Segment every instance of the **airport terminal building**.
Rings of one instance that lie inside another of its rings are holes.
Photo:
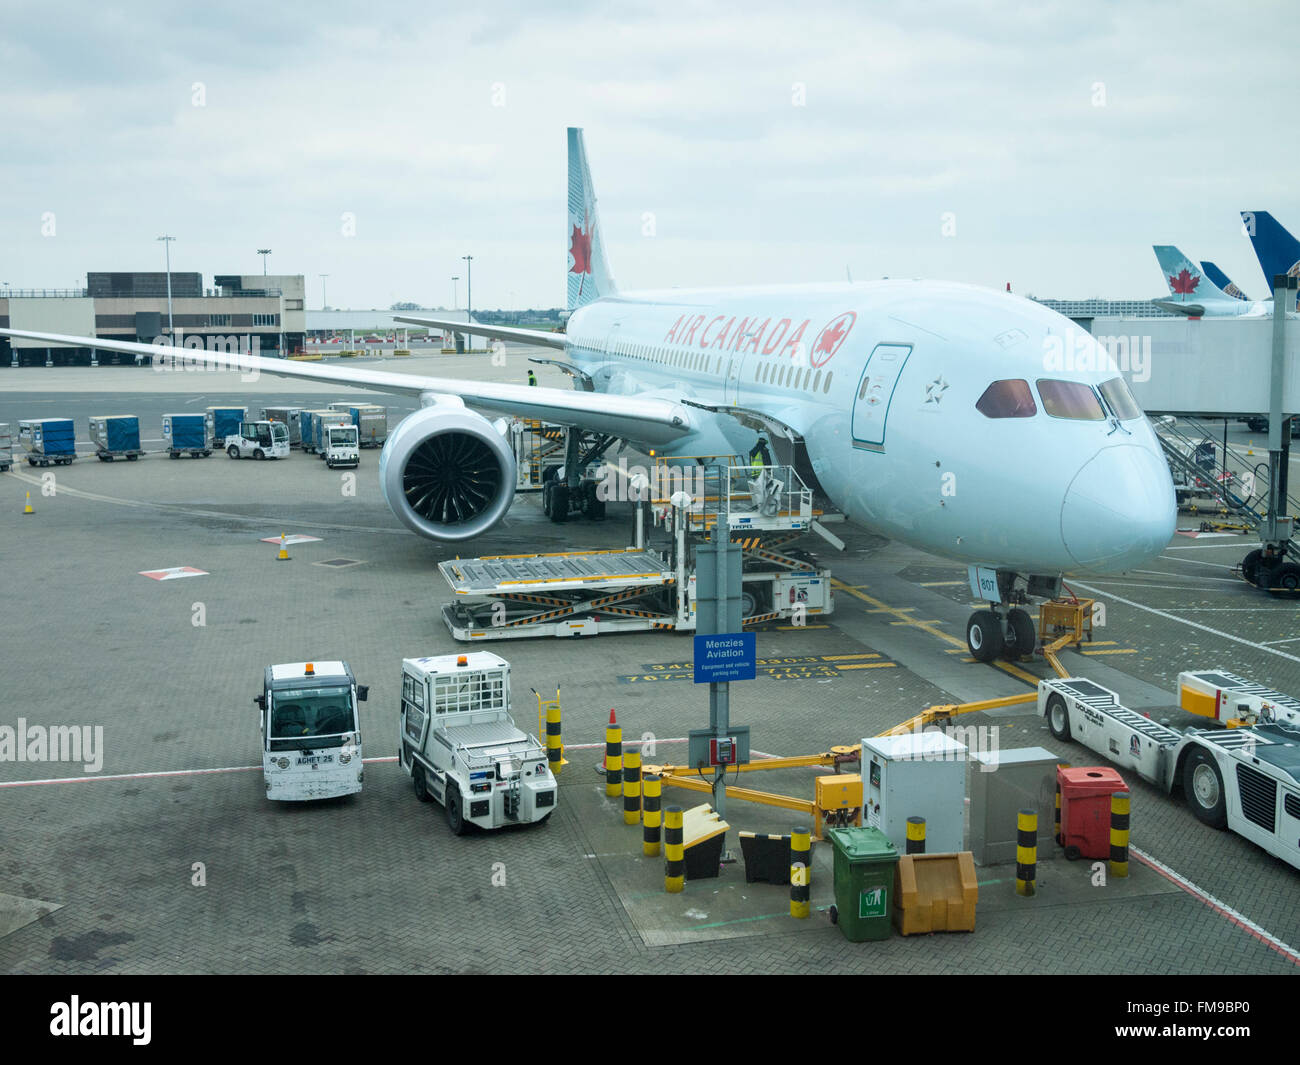
[[[214,275],[211,287],[204,288],[203,275],[196,272],[171,272],[170,323],[182,340],[199,337],[205,347],[248,351],[281,357],[301,348],[306,330],[304,275]],[[168,274],[161,272],[89,272],[85,289],[7,289],[0,293],[0,327],[147,343],[169,332]],[[89,364],[97,358],[90,348],[56,347],[36,341],[0,338],[0,366],[29,365]],[[134,361],[128,356],[102,351],[96,353],[100,362]]]

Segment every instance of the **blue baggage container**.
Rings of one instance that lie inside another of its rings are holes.
[[[246,420],[247,407],[222,407],[214,406],[207,408],[206,413],[208,420],[209,428],[214,444],[221,444],[227,436],[238,436],[241,423]]]
[[[32,419],[19,421],[19,438],[28,454],[28,463],[34,465],[38,459],[43,466],[54,460],[58,464],[67,464],[75,458],[75,435],[72,419]]]
[[[211,436],[208,430],[206,414],[198,413],[163,414],[163,438],[170,455],[176,457],[184,451],[196,456],[205,456],[211,453]]]
[[[116,415],[114,416],[92,416],[89,420],[90,439],[101,458],[123,455],[133,458],[143,453],[140,444],[139,417],[134,415]]]

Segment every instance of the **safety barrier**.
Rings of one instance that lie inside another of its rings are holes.
[[[1037,813],[1035,809],[1020,809],[1017,820],[1018,838],[1016,868],[1016,891],[1018,895],[1029,898],[1036,894]]]
[[[641,812],[641,753],[635,749],[626,751],[623,757],[623,811],[624,823],[628,825],[639,824]]]
[[[1128,876],[1130,809],[1130,793],[1126,791],[1111,793],[1110,822],[1110,845],[1109,872],[1112,877],[1123,878]]]
[[[683,812],[680,807],[672,806],[665,811],[664,835],[665,865],[665,892],[670,893],[680,893],[684,889],[685,869],[683,835]]]
[[[907,818],[906,854],[924,854],[925,850],[926,830],[926,822],[923,817],[913,816]]]
[[[622,792],[622,731],[616,720],[615,710],[611,709],[605,736],[606,748],[605,759],[606,783],[606,796],[617,797]]]
[[[643,779],[643,855],[650,857],[659,856],[662,818],[661,805],[662,783],[661,778],[654,774],[647,774]]]
[[[810,911],[810,888],[812,874],[810,856],[811,842],[810,829],[801,827],[793,829],[790,840],[790,916],[797,918],[808,918]]]

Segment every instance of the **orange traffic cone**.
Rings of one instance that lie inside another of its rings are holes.
[[[30,492],[26,492],[26,503],[23,512],[24,515],[31,515],[35,513],[30,500]]]
[[[286,561],[290,560],[285,544],[285,535],[282,533],[280,541],[279,551],[277,557],[277,561]]]

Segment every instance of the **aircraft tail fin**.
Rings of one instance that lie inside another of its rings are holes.
[[[1227,300],[1228,296],[1214,284],[1197,263],[1186,256],[1174,246],[1152,246],[1164,274],[1173,300],[1187,302],[1220,299]]]
[[[1201,261],[1200,265],[1208,278],[1227,295],[1239,300],[1247,300],[1246,296],[1215,263],[1208,261]]]
[[[1275,276],[1281,274],[1300,276],[1300,242],[1266,211],[1242,211],[1241,215],[1245,232],[1251,239],[1254,251],[1264,273],[1270,290]]]
[[[568,208],[567,307],[571,311],[617,291],[603,243],[602,232],[598,218],[596,198],[587,160],[582,129],[570,127],[568,131]]]

